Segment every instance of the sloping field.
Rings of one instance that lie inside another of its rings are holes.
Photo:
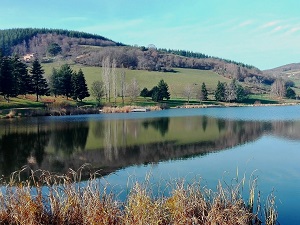
[[[169,89],[171,94],[171,98],[180,98],[185,88],[188,86],[195,90],[200,89],[204,81],[208,90],[213,90],[216,88],[218,81],[225,82],[229,82],[230,80],[212,71],[204,70],[189,69],[175,68],[176,73],[166,72],[157,72],[141,70],[131,70],[125,69],[126,75],[126,82],[129,83],[134,77],[138,82],[141,89],[145,87],[150,89],[158,83],[162,78],[166,81],[169,86]],[[93,67],[74,64],[70,66],[73,70],[77,71],[81,68],[85,75],[86,80],[89,88],[94,80],[102,80],[102,67]],[[61,63],[48,63],[43,65],[43,69],[44,67],[46,77],[50,76],[52,72],[52,68],[60,68]],[[117,69],[117,76],[120,76],[121,69]]]

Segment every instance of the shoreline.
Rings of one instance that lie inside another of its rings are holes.
[[[232,103],[210,104],[204,105],[206,104],[189,104],[167,108],[162,108],[158,106],[142,107],[144,106],[134,106],[112,107],[108,107],[106,106],[102,108],[79,108],[81,107],[74,108],[49,109],[35,108],[16,108],[6,109],[0,110],[0,119],[7,119],[28,117],[51,116],[61,116],[76,115],[97,114],[106,113],[104,114],[117,113],[122,113],[143,112],[156,111],[168,109],[172,109],[181,108],[185,109],[200,108],[216,108],[239,107],[258,107],[281,106],[293,106],[300,105],[300,101],[295,103],[286,103],[264,104],[252,104]]]

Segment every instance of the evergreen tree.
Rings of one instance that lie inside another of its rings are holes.
[[[238,102],[242,102],[246,99],[248,98],[248,91],[245,90],[242,86],[238,84],[237,86],[236,95],[236,101]]]
[[[294,90],[290,87],[288,87],[286,91],[286,97],[291,99],[295,99],[296,98],[296,94]]]
[[[16,96],[17,83],[16,82],[13,75],[13,69],[11,60],[7,57],[2,57],[0,63],[0,94],[3,95],[7,102],[11,101],[10,100],[10,97]]]
[[[13,72],[14,78],[16,82],[17,87],[16,94],[24,95],[24,96],[32,90],[32,86],[31,79],[28,73],[27,66],[23,62],[22,63],[18,57],[14,57],[12,60],[13,68]]]
[[[208,101],[208,92],[206,86],[206,85],[203,81],[201,89],[202,96],[202,100],[206,101],[207,99]]]
[[[63,94],[63,85],[62,76],[57,69],[53,68],[52,70],[52,74],[50,75],[49,80],[50,91],[56,98],[59,95]]]
[[[61,75],[62,87],[62,94],[66,96],[67,98],[67,99],[72,96],[73,92],[72,77],[73,72],[69,65],[65,64],[63,65],[62,65],[59,71],[60,77]]]
[[[145,87],[144,87],[141,92],[140,95],[140,96],[145,98],[148,97],[149,93],[149,90]]]
[[[219,81],[218,82],[217,87],[215,93],[215,100],[218,101],[224,101],[225,99],[225,83],[223,83]]]
[[[155,87],[151,90],[153,91],[152,95],[152,99],[157,102],[162,101],[164,99],[165,99],[169,100],[170,98],[170,94],[168,89],[168,85],[162,78],[162,81],[161,79],[156,87],[158,88],[155,88]]]
[[[55,43],[51,43],[48,47],[47,49],[48,53],[52,56],[56,56],[58,54],[62,51],[62,49],[59,44]]]
[[[72,96],[74,100],[80,99],[78,100],[82,101],[85,97],[89,97],[90,95],[88,91],[88,90],[85,78],[83,73],[81,69],[77,72],[79,73],[73,73],[72,78],[73,94]]]
[[[36,94],[36,100],[38,103],[39,96],[49,94],[49,90],[47,82],[43,75],[44,75],[44,71],[41,66],[38,60],[39,59],[35,59],[32,64],[30,71],[32,82],[33,93]]]

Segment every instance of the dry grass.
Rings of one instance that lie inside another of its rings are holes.
[[[148,182],[144,183],[136,182],[131,188],[127,198],[124,202],[117,200],[113,193],[107,191],[109,186],[103,184],[93,174],[83,187],[76,183],[81,180],[81,170],[76,172],[71,170],[69,174],[62,176],[53,175],[46,171],[31,172],[30,179],[22,183],[17,173],[12,174],[11,178],[0,191],[0,224],[18,224],[22,225],[53,224],[65,224],[72,225],[90,224],[113,225],[194,225],[198,224],[209,225],[247,225],[261,224],[258,211],[253,213],[253,205],[247,205],[242,198],[241,193],[245,180],[236,183],[225,188],[219,183],[217,192],[203,187],[198,183],[189,184],[183,181],[177,181],[172,184],[171,192],[165,196],[154,196],[153,191]],[[275,197],[272,195],[267,199],[264,222],[268,225],[276,224],[277,216],[274,201]],[[254,196],[254,190],[250,190],[250,195]]]
[[[105,113],[128,113],[135,109],[140,108],[142,107],[136,106],[131,106],[115,107],[109,107],[105,106],[104,108],[103,106],[102,112]],[[149,109],[151,111],[161,110],[162,109],[158,106],[150,106],[146,108]]]

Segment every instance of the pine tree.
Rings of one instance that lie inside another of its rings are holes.
[[[14,57],[12,60],[13,68],[13,72],[14,78],[16,81],[17,88],[16,93],[19,95],[24,95],[24,96],[32,90],[32,86],[31,79],[28,73],[27,66],[23,62],[22,63],[18,57]]]
[[[73,93],[72,98],[75,100],[79,99],[81,102],[85,97],[89,97],[90,95],[88,91],[88,90],[85,78],[83,73],[81,69],[77,72],[79,73],[73,73],[72,78],[72,85]]]
[[[201,89],[202,99],[203,100],[205,101],[208,100],[208,92],[206,88],[206,85],[203,81]]]
[[[246,99],[247,99],[249,94],[247,90],[243,89],[245,88],[243,87],[239,84],[237,85],[236,96],[236,101],[238,102],[242,102]]]
[[[215,93],[215,100],[218,101],[224,101],[225,99],[225,84],[219,81],[218,82],[217,87]]]
[[[160,80],[157,86],[152,89],[153,91],[152,95],[152,99],[157,102],[162,101],[164,99],[170,100],[168,99],[170,99],[170,95],[168,87],[168,85],[163,79],[161,80]]]
[[[49,81],[50,89],[51,93],[56,97],[59,95],[63,94],[63,85],[62,76],[57,69],[54,68],[53,67],[51,76],[49,77]]]
[[[294,90],[290,87],[288,87],[286,91],[286,97],[290,99],[295,99],[296,98],[296,94]]]
[[[66,96],[67,98],[67,99],[72,96],[73,92],[72,81],[72,76],[73,72],[69,65],[65,64],[63,65],[62,65],[59,71],[60,77],[61,75],[62,87],[62,94]]]
[[[3,95],[7,102],[11,101],[10,100],[10,96],[11,97],[18,95],[16,93],[17,84],[14,78],[13,73],[13,69],[11,60],[7,57],[2,57],[4,58],[0,58],[1,59],[0,64],[0,94]]]
[[[30,71],[32,82],[33,93],[36,94],[36,100],[38,103],[39,97],[40,96],[49,94],[49,90],[47,82],[43,75],[44,75],[44,71],[41,66],[38,60],[39,59],[35,59],[32,64]]]

